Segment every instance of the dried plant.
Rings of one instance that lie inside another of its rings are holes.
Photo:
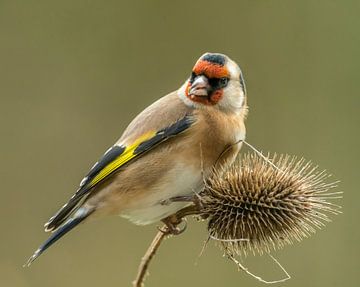
[[[206,182],[205,188],[199,196],[202,215],[208,218],[208,228],[210,236],[218,240],[227,251],[241,255],[269,252],[273,249],[280,248],[295,241],[299,241],[315,232],[317,228],[323,227],[326,222],[330,221],[328,214],[338,214],[341,207],[329,201],[340,197],[340,192],[330,191],[336,186],[336,182],[326,182],[329,176],[323,171],[319,172],[311,163],[302,159],[298,160],[294,157],[286,156],[272,157],[271,164],[256,154],[247,154],[238,160],[226,170],[214,171],[211,177]]]

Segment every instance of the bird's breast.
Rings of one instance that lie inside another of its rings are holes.
[[[169,170],[156,183],[147,189],[142,191],[138,191],[138,195],[126,208],[122,210],[121,215],[122,216],[137,224],[149,224],[160,220],[176,212],[187,205],[189,202],[171,202],[171,198],[182,196],[190,196],[196,192],[200,192],[203,186],[201,171],[184,163],[178,163]]]

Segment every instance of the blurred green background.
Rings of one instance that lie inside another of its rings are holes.
[[[342,181],[338,190],[344,191],[343,213],[325,228],[309,239],[274,253],[293,278],[282,286],[355,286],[358,281],[359,257],[359,208],[360,194],[358,189],[359,131],[360,1],[281,1],[269,0],[225,1],[7,1],[0,0],[0,126],[1,130],[0,153],[1,198],[0,203],[0,286],[129,286],[136,274],[139,261],[156,231],[156,225],[139,228],[120,218],[112,217],[82,225],[60,241],[28,269],[21,268],[23,263],[47,236],[42,229],[43,224],[75,191],[81,178],[98,158],[120,135],[131,119],[145,107],[163,95],[178,88],[187,78],[196,59],[206,51],[226,53],[242,66],[247,86],[250,111],[247,123],[248,141],[262,150],[299,155],[312,160]],[[165,241],[152,265],[146,286],[263,286],[258,282],[237,270],[211,242],[202,257],[197,258],[206,237],[206,224],[191,221],[187,233]],[[278,279],[283,276],[270,259],[264,256],[248,258],[245,263],[255,273],[267,279]]]

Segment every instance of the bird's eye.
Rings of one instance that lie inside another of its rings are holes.
[[[220,85],[221,87],[225,87],[228,83],[229,79],[225,77],[221,78],[220,79]]]

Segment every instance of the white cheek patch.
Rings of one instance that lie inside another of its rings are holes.
[[[219,103],[220,104],[218,105],[227,110],[230,110],[236,113],[240,113],[242,111],[244,100],[244,94],[240,86],[236,86],[232,84],[224,89],[224,94],[222,98]]]
[[[243,91],[241,88],[240,92],[240,96],[238,98],[238,103],[237,105],[241,107],[243,107],[244,101],[245,96]]]
[[[231,63],[229,63],[228,68],[227,66],[229,72],[232,77],[236,77],[237,74],[239,74],[238,68],[233,64]]]

